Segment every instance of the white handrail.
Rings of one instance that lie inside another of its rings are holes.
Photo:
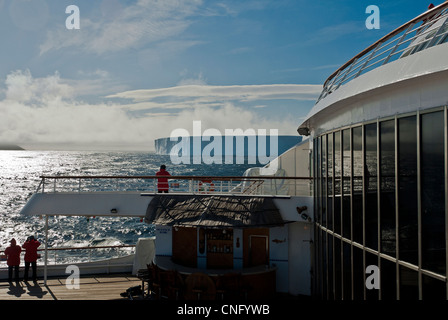
[[[364,73],[370,71],[372,67],[376,68],[393,61],[393,57],[403,58],[404,56],[397,56],[402,53],[409,52],[405,56],[413,54],[415,50],[420,51],[439,44],[448,36],[448,6],[448,2],[445,2],[424,13],[391,32],[358,54],[347,62],[332,74],[325,82],[324,87],[316,103],[338,89],[341,86],[358,77]],[[412,41],[422,37],[422,40],[413,44]],[[398,48],[407,43],[411,44],[403,48]],[[444,19],[446,20],[439,25],[435,24]],[[422,23],[418,27],[412,28],[419,23]],[[425,35],[429,38],[423,39]]]
[[[312,181],[312,177],[257,176],[239,177],[201,176],[169,176],[169,190],[173,193],[183,193],[202,194],[207,193],[222,194],[271,195],[284,194],[284,190],[291,186],[291,190],[296,190],[297,184],[303,185],[303,190],[299,190],[301,194],[308,195]],[[37,191],[43,193],[50,193],[73,192],[81,193],[88,192],[106,192],[127,191],[153,193],[157,194],[157,179],[162,176],[41,176],[42,180]],[[284,186],[282,193],[276,193],[278,192],[270,187],[274,179],[276,185],[280,185]],[[47,190],[45,187],[49,180],[52,190]],[[136,182],[120,184],[121,180],[126,181],[134,180]],[[144,183],[149,180],[151,183]],[[75,185],[72,181],[76,181]]]

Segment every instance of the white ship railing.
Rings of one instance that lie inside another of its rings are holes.
[[[46,193],[73,192],[83,193],[88,192],[137,192],[152,193],[156,194],[158,192],[157,185],[159,178],[168,178],[169,189],[169,193],[208,194],[253,195],[300,195],[307,196],[311,195],[312,189],[312,177],[306,177],[262,176],[251,176],[245,177],[237,176],[168,176],[164,177],[160,176],[41,176],[41,181],[36,192]]]
[[[135,252],[135,245],[112,245],[110,246],[93,246],[71,247],[58,247],[48,248],[48,259],[49,265],[58,265],[70,263],[84,263],[95,262],[110,259],[112,253],[114,258],[126,256]],[[6,267],[6,258],[3,249],[0,253],[0,267]],[[41,258],[37,260],[37,265],[43,265],[44,255],[43,253]],[[24,261],[25,250],[23,250],[21,254],[21,261]],[[38,249],[38,253],[46,251],[44,249]],[[103,265],[99,264],[98,266],[108,266],[107,263]],[[96,250],[96,253],[92,252]]]
[[[316,103],[338,89],[341,86],[367,72],[398,59],[405,57],[426,49],[443,43],[448,42],[448,1],[427,11],[388,34],[358,54],[347,62],[332,74],[326,81],[322,91]]]

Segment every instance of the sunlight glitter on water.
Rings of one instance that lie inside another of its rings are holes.
[[[4,250],[9,245],[9,240],[13,237],[20,243],[24,242],[28,236],[33,235],[43,242],[44,236],[45,220],[38,217],[21,216],[20,211],[40,184],[40,175],[154,175],[158,170],[161,164],[166,164],[171,175],[220,175],[241,176],[246,169],[253,166],[248,164],[234,165],[170,165],[170,157],[151,153],[137,152],[106,152],[72,151],[68,152],[54,151],[0,151],[0,250]],[[50,217],[48,247],[97,245],[101,243],[126,244],[135,244],[140,237],[153,236],[154,227],[143,222],[137,218],[100,217],[88,219],[84,217]],[[118,186],[122,189],[144,190],[145,184],[136,186],[134,182],[127,181]],[[105,185],[89,186],[93,189],[97,188],[117,188],[116,184],[109,182]]]

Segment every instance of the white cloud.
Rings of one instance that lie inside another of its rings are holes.
[[[306,100],[315,100],[316,96],[321,92],[322,85],[306,85],[284,84],[274,84],[272,85],[240,85],[222,86],[200,85],[183,85],[174,87],[157,89],[147,89],[127,91],[107,96],[110,98],[119,98],[130,99],[135,102],[151,101],[157,99],[163,98],[170,99],[191,99],[195,102],[216,101],[229,101],[233,100],[244,101],[279,99]]]
[[[6,99],[12,101],[32,103],[36,105],[57,99],[59,97],[72,97],[73,91],[71,87],[61,82],[58,72],[51,76],[41,79],[33,79],[29,70],[24,71],[18,70],[8,75],[5,81],[6,89],[5,91]]]
[[[99,54],[131,48],[139,48],[149,43],[154,43],[161,40],[168,40],[175,36],[180,35],[191,23],[190,18],[201,4],[202,0],[166,0],[162,1],[150,0],[140,0],[134,4],[121,9],[120,14],[114,14],[113,18],[101,17],[90,17],[82,14],[81,29],[69,33],[63,27],[48,32],[45,42],[40,46],[40,53],[43,54],[49,51],[75,46],[81,48],[86,52]],[[189,46],[195,44],[190,42]]]
[[[77,98],[77,87],[67,79],[62,79],[58,73],[42,78],[34,78],[29,71],[17,71],[8,75],[4,82],[4,99],[0,101],[0,142],[12,142],[22,145],[37,148],[42,145],[65,149],[87,148],[92,149],[107,149],[125,146],[130,149],[153,150],[153,139],[169,136],[174,129],[183,128],[191,132],[193,121],[202,120],[202,129],[213,128],[223,132],[227,129],[280,129],[280,134],[294,134],[297,120],[286,117],[280,120],[272,120],[257,112],[258,109],[244,108],[230,101],[222,100],[278,98],[282,94],[299,98],[301,94],[314,94],[316,89],[312,87],[288,85],[262,86],[232,86],[228,87],[196,86],[184,86],[165,89],[130,91],[112,96],[140,99],[151,99],[169,96],[181,97],[190,96],[194,98],[190,103],[191,108],[184,108],[178,113],[169,112],[165,103],[157,104],[165,109],[154,114],[148,113],[136,117],[127,111],[126,104],[116,103],[89,103],[81,101]],[[182,103],[172,102],[171,107],[181,108]],[[199,101],[203,101],[201,107],[194,107]],[[140,103],[158,103],[144,101]]]

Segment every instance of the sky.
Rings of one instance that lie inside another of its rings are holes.
[[[0,142],[17,144],[27,149],[40,150],[130,150],[153,151],[155,138],[169,137],[174,130],[181,128],[192,132],[193,121],[201,121],[202,130],[213,128],[223,133],[226,129],[278,130],[279,134],[296,135],[296,130],[314,104],[327,77],[348,60],[377,40],[426,10],[430,2],[418,0],[407,1],[363,0],[319,1],[289,0],[93,0],[0,0]],[[370,4],[380,8],[380,29],[367,29],[365,22],[370,14],[365,11]],[[73,11],[65,11],[72,4],[79,9],[79,29],[66,27],[75,23]]]

